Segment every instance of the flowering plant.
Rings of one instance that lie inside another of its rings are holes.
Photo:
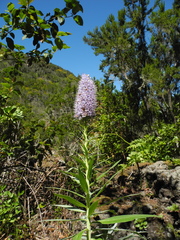
[[[82,75],[81,80],[80,80],[77,93],[75,102],[74,107],[74,117],[80,119],[85,118],[83,117],[91,116],[89,117],[95,116],[96,100],[96,87],[93,81],[90,77],[89,75],[83,74]]]
[[[81,213],[81,218],[77,219],[59,219],[59,221],[80,221],[85,222],[85,227],[78,233],[74,235],[64,239],[80,240],[84,239],[89,240],[97,239],[98,240],[102,240],[101,235],[96,236],[96,231],[100,230],[111,231],[117,231],[121,230],[116,228],[116,224],[119,223],[131,221],[138,219],[149,217],[157,217],[153,215],[135,214],[137,215],[124,215],[116,216],[96,221],[96,223],[100,224],[115,224],[111,229],[107,228],[100,229],[96,228],[94,231],[91,224],[95,222],[94,215],[105,213],[103,212],[97,212],[97,209],[101,206],[99,202],[100,200],[99,196],[117,173],[116,173],[105,182],[101,187],[97,188],[96,184],[113,168],[118,165],[119,162],[117,162],[106,171],[98,176],[96,171],[98,154],[94,151],[95,147],[93,144],[95,141],[89,136],[86,125],[84,126],[83,133],[80,145],[81,149],[81,153],[75,158],[76,164],[76,168],[72,170],[72,167],[69,171],[63,172],[66,174],[79,185],[83,193],[82,195],[78,193],[70,190],[62,189],[67,192],[73,193],[74,196],[78,196],[81,200],[77,200],[76,197],[71,197],[67,195],[59,194],[57,195],[70,203],[70,205],[55,205],[61,207],[62,207],[75,212]],[[78,90],[75,102],[74,110],[75,114],[74,117],[80,119],[93,116],[95,115],[96,101],[96,88],[94,83],[88,75],[83,74],[79,84]]]

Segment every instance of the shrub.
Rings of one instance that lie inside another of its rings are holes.
[[[179,123],[175,123],[177,124],[165,124],[160,128],[156,134],[148,135],[146,135],[142,138],[137,139],[131,142],[129,148],[128,146],[129,154],[127,160],[128,160],[128,164],[131,164],[145,162],[155,162],[159,160],[164,160],[164,161],[168,160],[172,161],[174,157],[179,156],[179,138],[180,134],[179,129]]]

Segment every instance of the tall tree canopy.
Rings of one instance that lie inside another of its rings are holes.
[[[150,5],[150,1],[144,0],[136,0],[134,1],[124,0],[124,8],[118,11],[117,19],[112,15],[110,15],[104,25],[99,28],[96,27],[93,31],[89,31],[84,38],[85,43],[91,46],[96,55],[102,54],[104,58],[99,68],[105,73],[106,77],[110,80],[112,76],[122,81],[122,91],[127,94],[132,111],[131,114],[131,124],[140,128],[145,120],[150,131],[153,120],[157,120],[154,113],[155,109],[160,118],[167,122],[175,121],[174,110],[171,104],[176,104],[177,100],[176,95],[178,91],[179,69],[179,19],[180,11],[178,1],[175,1],[171,9],[165,10],[164,4],[159,0],[156,1],[154,5]]]

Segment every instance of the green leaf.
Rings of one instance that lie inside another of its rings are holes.
[[[72,0],[63,0],[67,3],[72,3],[74,1]]]
[[[87,193],[88,191],[87,183],[85,178],[83,174],[79,168],[78,176],[77,174],[77,176],[80,182],[80,185],[83,190],[83,191]]]
[[[41,28],[45,29],[49,29],[50,27],[50,25],[45,23],[41,23],[40,26]]]
[[[81,231],[72,238],[72,240],[81,240],[82,238],[83,233],[87,230],[85,229],[84,229]]]
[[[33,2],[35,0],[19,0],[18,4],[20,4],[26,6]]]
[[[118,161],[106,171],[103,173],[98,177],[97,176],[97,181],[99,181],[102,177],[106,176],[107,173],[117,165],[119,165],[117,164],[121,161]]]
[[[58,31],[57,34],[57,36],[67,36],[72,34],[69,32]]]
[[[14,44],[14,47],[18,50],[24,50],[26,48],[24,46],[16,44]]]
[[[4,20],[8,25],[10,20],[10,15],[9,14],[5,14],[3,16]]]
[[[63,44],[63,49],[66,49],[71,48],[69,46],[64,43]]]
[[[71,203],[76,206],[79,207],[86,208],[86,206],[82,203],[69,196],[64,195],[60,194],[58,194],[56,195],[66,200],[70,203]]]
[[[55,43],[59,50],[60,48],[60,51],[63,47],[63,42],[60,38],[56,38],[55,41]]]
[[[82,221],[82,219],[46,219],[48,220],[43,220],[43,222],[67,222],[70,221],[68,222],[77,221]],[[69,239],[69,238],[68,237],[68,239]]]
[[[55,37],[56,39],[57,34],[59,30],[57,24],[53,23],[52,22],[52,27],[50,29],[51,33],[54,39]]]
[[[78,157],[74,157],[74,160],[78,163],[83,167],[86,168],[86,166],[83,160],[82,160]]]
[[[6,38],[7,46],[12,50],[14,50],[14,42],[11,38],[7,37]]]
[[[132,221],[136,219],[146,218],[151,217],[160,217],[155,215],[141,214],[135,214],[133,215],[122,215],[116,216],[101,220],[97,221],[103,224],[111,224],[120,223]]]
[[[77,24],[82,26],[83,24],[83,20],[81,16],[79,15],[77,15],[73,17],[74,20]]]
[[[26,6],[27,2],[27,0],[19,0],[18,4],[20,4]]]
[[[12,3],[8,3],[7,7],[9,12],[11,12],[15,7],[16,6]]]
[[[58,46],[52,46],[52,50],[55,52],[56,52],[58,48],[56,47]]]
[[[46,188],[56,189],[64,191],[71,193],[73,193],[73,194],[82,198],[84,198],[86,197],[76,192],[66,189],[53,187],[48,187]],[[56,195],[56,194],[55,193],[55,195]]]
[[[65,208],[71,211],[79,212],[83,213],[87,212],[81,209],[76,208],[70,205],[62,205],[54,204],[56,205],[52,205],[55,206]]]
[[[91,216],[94,212],[98,205],[99,201],[100,200],[93,202],[90,207],[89,210],[89,215]]]
[[[63,25],[65,22],[65,21],[64,17],[62,17],[58,16],[57,18],[59,23],[61,24],[59,25]]]
[[[79,4],[77,4],[72,10],[72,12],[74,15],[78,12],[80,11],[83,12],[83,9],[81,5]]]

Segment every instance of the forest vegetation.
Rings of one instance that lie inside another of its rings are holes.
[[[77,13],[83,9],[77,0],[65,0],[67,6],[62,10],[56,10],[53,16],[48,15],[49,20],[40,20],[43,14],[30,5],[31,1],[26,5],[27,1],[21,0],[21,7],[19,13],[12,4],[8,4],[8,12],[0,15],[4,20],[7,26],[1,28],[1,39],[7,41],[0,44],[0,206],[0,239],[36,239],[32,234],[32,218],[38,219],[42,223],[42,219],[64,218],[66,214],[70,217],[65,210],[52,206],[57,203],[64,204],[63,195],[59,194],[57,188],[68,189],[68,194],[72,197],[72,191],[82,193],[85,187],[80,188],[73,180],[75,173],[71,174],[73,178],[68,178],[67,170],[76,169],[78,162],[74,157],[78,154],[84,154],[79,144],[82,136],[82,122],[74,118],[74,103],[80,78],[50,62],[54,52],[67,46],[62,43],[61,37],[63,33],[58,30],[58,24],[64,24],[63,19],[67,17],[68,11],[72,11],[72,15],[77,24],[83,25],[82,19]],[[156,1],[154,6],[150,7],[147,0],[133,1],[124,0],[124,8],[118,11],[117,17],[110,15],[104,25],[88,32],[83,41],[91,47],[96,55],[102,54],[104,58],[99,68],[104,72],[104,80],[93,79],[97,89],[97,102],[96,115],[86,122],[92,141],[96,146],[96,157],[98,161],[98,171],[107,172],[107,178],[111,178],[116,171],[122,172],[130,166],[137,166],[139,170],[142,163],[154,163],[160,160],[168,162],[172,168],[180,165],[179,139],[180,135],[180,122],[179,118],[180,98],[179,92],[180,66],[180,2],[175,0],[171,9],[165,10],[165,5],[160,1]],[[35,50],[25,53],[23,47],[14,43],[14,34],[15,29],[20,29],[25,36],[32,39]],[[42,40],[51,45],[53,49],[40,51],[39,48]],[[11,19],[20,19],[26,12],[28,21],[23,24],[16,20],[12,23]],[[122,82],[122,90],[117,90],[114,83],[115,79]],[[95,183],[95,189],[101,189],[101,182]],[[35,22],[36,28],[31,27]],[[52,46],[51,39],[55,40]],[[78,194],[75,200],[79,200]],[[55,23],[58,18],[59,23]]]

